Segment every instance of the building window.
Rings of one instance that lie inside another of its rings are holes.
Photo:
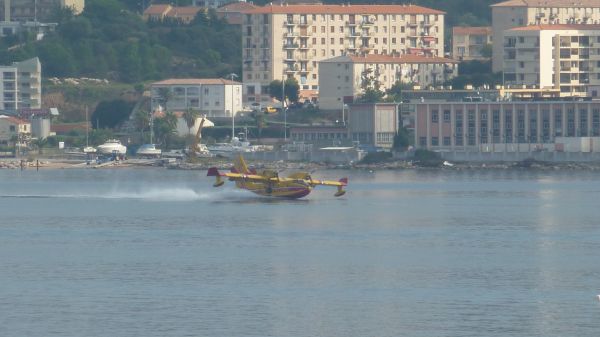
[[[446,123],[450,123],[451,115],[451,114],[450,110],[444,110],[443,115],[443,121]]]
[[[427,145],[427,137],[419,137],[419,145],[422,147],[426,147]]]
[[[439,138],[437,137],[432,137],[431,140],[431,145],[434,146],[439,146]]]
[[[438,113],[438,111],[436,110],[432,110],[431,113],[431,122],[434,123],[438,123],[439,118]]]
[[[451,144],[451,137],[443,137],[443,145],[446,146],[450,146]]]

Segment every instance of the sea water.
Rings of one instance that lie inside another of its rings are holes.
[[[267,199],[234,188],[230,182],[216,190],[204,171],[180,171],[160,169],[0,170],[0,336],[471,336],[600,336],[600,251],[600,173],[582,171],[541,172],[522,170],[341,171],[337,170],[313,172],[314,177],[333,179],[349,176],[348,194],[336,199],[332,188],[319,188],[302,200]]]

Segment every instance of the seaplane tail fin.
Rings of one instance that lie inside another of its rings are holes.
[[[349,178],[345,177],[339,180],[340,185],[337,186],[337,191],[334,195],[335,197],[339,197],[344,195],[347,192],[343,189],[348,183],[348,179]]]
[[[223,186],[224,182],[221,177],[221,174],[216,167],[212,167],[208,169],[207,176],[214,176],[215,178],[215,183],[212,185],[215,187]]]
[[[238,154],[238,155],[234,161],[234,167],[237,172],[237,173],[244,174],[251,174],[251,173],[242,155],[240,154]]]

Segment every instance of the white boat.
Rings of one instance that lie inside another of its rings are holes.
[[[228,143],[217,143],[207,146],[208,150],[213,154],[219,156],[223,156],[228,157],[235,153],[244,152],[252,152],[256,151],[255,147],[251,145],[246,141],[241,141],[236,137],[234,137],[232,142]]]
[[[97,149],[91,146],[87,146],[83,148],[83,152],[87,154],[90,153],[96,153],[97,151]]]
[[[163,150],[156,148],[155,144],[144,144],[137,150],[136,154],[139,156],[148,157],[160,157]]]
[[[123,145],[122,145],[120,141],[116,139],[109,139],[103,144],[98,146],[97,149],[101,154],[112,154],[114,153],[122,155],[126,154],[127,147]]]

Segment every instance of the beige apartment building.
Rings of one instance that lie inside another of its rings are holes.
[[[84,11],[85,4],[85,0],[5,0],[4,3],[0,8],[0,15],[6,22],[15,21],[25,22],[28,21],[38,21],[45,22],[50,19],[52,13],[55,7],[70,8],[73,12],[73,14],[77,15]]]
[[[539,24],[600,24],[600,1],[596,0],[508,0],[491,6],[492,10],[493,50],[492,63],[493,71],[497,72],[502,70],[503,60],[503,31],[516,27]]]
[[[301,95],[306,98],[316,98],[319,90],[318,65],[319,61],[337,56],[369,54],[438,56],[443,55],[444,41],[444,12],[414,5],[289,5],[283,4],[260,7],[246,11],[242,27],[243,77],[245,100],[256,101],[267,98],[267,86],[271,81],[294,77],[300,85]]]
[[[482,55],[482,49],[486,46],[492,43],[492,27],[453,27],[452,34],[452,57],[457,60],[484,60],[489,59]]]
[[[564,97],[581,96],[599,97],[600,88],[600,25],[566,24],[557,24],[553,25],[534,25],[510,29],[504,33],[504,61],[503,65],[504,81],[507,86],[525,86],[530,89],[542,89],[548,92],[554,91],[556,96]]]
[[[396,82],[417,85],[423,88],[440,85],[457,75],[457,61],[441,57],[430,57],[418,55],[383,55],[370,54],[360,56],[352,55],[340,56],[321,61],[319,65],[318,75],[319,81],[319,107],[323,110],[340,110],[343,103],[353,102],[355,98],[363,93],[363,81],[365,76],[379,83],[380,90],[384,91],[392,87]]]

